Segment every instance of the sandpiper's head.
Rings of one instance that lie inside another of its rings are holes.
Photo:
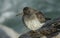
[[[43,19],[49,20],[50,18],[45,18],[45,15],[41,11],[38,11],[38,10],[29,7],[25,7],[23,8],[23,13],[18,14],[17,16],[19,15],[29,15],[30,16],[30,15],[36,14],[38,16],[38,18],[41,18],[40,20],[42,19],[43,20]],[[43,19],[42,19],[43,18]]]
[[[24,7],[23,9],[23,13],[18,14],[17,17],[19,15],[23,15],[21,14],[26,15],[31,15],[37,13],[41,13],[39,14],[44,15],[42,12],[32,8],[28,7]]]
[[[23,10],[24,15],[26,15],[33,14],[37,12],[38,11],[29,7],[24,7]]]

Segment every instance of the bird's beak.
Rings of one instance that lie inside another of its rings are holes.
[[[23,15],[23,13],[20,13],[15,16]]]

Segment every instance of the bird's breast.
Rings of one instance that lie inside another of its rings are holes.
[[[31,30],[36,30],[42,27],[44,23],[40,23],[40,21],[36,18],[30,20],[30,19],[25,18],[24,21],[27,27]]]

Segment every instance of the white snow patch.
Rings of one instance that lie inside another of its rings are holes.
[[[0,30],[6,31],[5,32],[7,35],[8,36],[12,38],[18,38],[19,36],[19,34],[17,32],[10,28],[6,26],[2,25],[0,25]]]

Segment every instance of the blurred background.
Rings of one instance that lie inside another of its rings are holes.
[[[29,7],[42,11],[46,16],[52,18],[59,17],[60,15],[60,0],[0,0],[0,24],[6,25],[7,26],[15,30],[16,32],[21,33],[29,31],[29,29],[27,29],[24,25],[22,21],[22,15],[21,15],[17,17],[16,15],[20,13],[22,13],[24,7],[27,7],[25,6]]]

